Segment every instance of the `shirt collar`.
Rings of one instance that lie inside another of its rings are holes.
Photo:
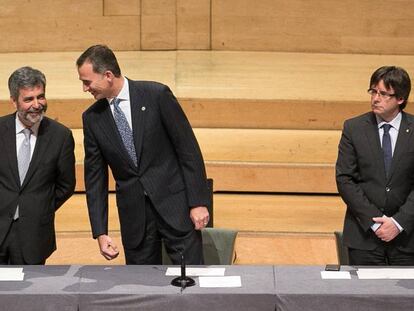
[[[394,119],[389,122],[384,121],[383,119],[376,115],[377,125],[378,123],[378,128],[380,128],[385,124],[389,124],[398,131],[401,124],[402,116],[401,110]]]
[[[16,123],[15,121],[16,127],[16,135],[22,132],[26,127],[20,120],[17,113],[16,114]],[[32,136],[33,135],[37,136],[41,120],[40,122],[38,122],[33,125],[30,128],[32,132]]]
[[[123,101],[128,101],[130,100],[129,95],[129,86],[128,79],[127,79],[124,77],[123,76],[124,81],[123,86],[120,92],[119,93],[116,97]],[[107,101],[111,104],[113,99],[114,98],[107,98]]]

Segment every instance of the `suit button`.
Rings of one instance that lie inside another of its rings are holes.
[[[388,187],[385,188],[386,192],[389,192],[391,189]]]

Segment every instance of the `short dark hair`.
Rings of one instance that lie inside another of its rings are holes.
[[[76,64],[78,68],[82,66],[85,62],[91,62],[92,66],[94,72],[102,74],[106,71],[110,71],[117,77],[121,77],[121,71],[116,57],[113,52],[108,46],[104,45],[95,45],[90,47],[82,53],[78,59],[77,58]]]
[[[46,88],[46,78],[44,74],[40,71],[28,66],[27,66],[16,69],[10,76],[8,80],[8,86],[10,95],[13,99],[17,101],[20,93],[20,89],[25,88],[32,88],[38,86],[42,86],[45,92]]]
[[[404,102],[400,106],[401,111],[406,107],[408,99],[411,89],[411,81],[409,76],[407,72],[403,68],[395,66],[384,66],[377,69],[372,75],[370,81],[370,88],[375,86],[382,80],[384,84],[387,89],[392,88],[395,93],[395,97],[398,99],[404,99]]]

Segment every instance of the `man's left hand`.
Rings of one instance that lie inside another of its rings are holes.
[[[375,233],[379,239],[380,238],[382,241],[389,242],[395,238],[400,232],[400,231],[391,218],[385,216],[383,217],[377,217],[373,218],[373,221],[380,224],[382,225],[375,231]]]
[[[195,230],[199,230],[203,228],[208,224],[209,218],[209,213],[206,207],[204,206],[199,206],[191,208],[190,213],[190,217],[195,226]]]

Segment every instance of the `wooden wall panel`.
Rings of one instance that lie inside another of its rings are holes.
[[[66,17],[71,16],[76,17],[79,19],[94,16],[102,16],[103,6],[103,0],[74,1],[74,0],[31,0],[10,0],[8,1],[2,1],[0,8],[0,17],[13,17],[21,19],[22,23],[27,18],[34,19],[39,24],[43,24],[44,18],[53,17]],[[23,28],[19,28],[15,31],[19,30],[23,32],[28,29]]]
[[[177,0],[177,49],[209,50],[211,48],[210,37],[210,29],[211,25],[210,12],[210,0]]]
[[[0,19],[1,38],[0,47],[0,52],[67,51],[83,50],[91,45],[99,43],[107,44],[114,50],[140,50],[140,16],[121,16],[107,17],[91,16],[88,18],[81,18],[77,16],[54,17],[49,15],[42,18],[41,23],[36,19],[25,17],[18,18],[12,17],[5,17]],[[24,29],[24,31],[16,31],[16,29]]]
[[[86,46],[99,42],[104,42],[116,50],[170,50],[179,49],[212,50],[273,51],[334,53],[409,54],[414,54],[414,2],[409,0],[390,1],[382,0],[355,1],[351,0],[338,1],[322,0],[309,1],[305,0],[261,0],[257,1],[243,0],[93,0],[87,1],[18,0],[3,2],[0,9],[0,52],[19,52],[83,50]],[[42,22],[33,19],[33,12],[42,17]],[[105,19],[105,17],[118,17],[118,19]]]
[[[176,0],[142,0],[141,9],[141,44],[142,50],[172,50],[177,48],[177,43],[176,6]]]
[[[106,16],[112,16],[133,15],[137,16],[140,15],[141,4],[141,0],[103,0],[104,14]]]
[[[403,1],[363,1],[345,0],[341,1],[319,0],[312,1],[302,0],[263,0],[259,1],[241,0],[212,0],[212,48],[218,50],[292,51],[297,52],[361,53],[398,54],[412,54],[414,50],[414,2],[409,0]]]

